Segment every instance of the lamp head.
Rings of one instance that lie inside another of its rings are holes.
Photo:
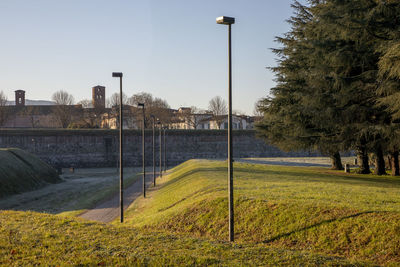
[[[112,77],[118,77],[122,78],[123,77],[123,73],[121,72],[113,72],[112,75]]]
[[[145,106],[145,104],[143,103],[138,103],[138,107],[140,107],[144,108]]]
[[[216,19],[217,24],[230,25],[235,23],[235,18],[232,17],[222,16]]]

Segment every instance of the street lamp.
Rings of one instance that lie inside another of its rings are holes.
[[[159,150],[160,150],[159,153],[160,154],[159,159],[159,168],[160,178],[162,178],[162,124],[159,120],[158,118],[157,121],[158,121],[157,123],[159,126],[159,147],[160,145]]]
[[[152,121],[152,135],[153,133],[152,140],[152,144],[153,154],[152,152],[153,160],[153,185],[155,188],[156,184],[155,167],[155,119],[156,119],[154,115],[151,115]]]
[[[146,173],[145,166],[145,104],[143,103],[138,103],[138,107],[142,107],[143,120],[142,121],[142,156],[143,174],[143,196],[145,199],[146,195],[146,190],[145,177]]]
[[[232,242],[234,241],[234,217],[233,194],[233,157],[232,134],[232,66],[231,43],[231,27],[235,22],[235,18],[223,16],[216,19],[217,24],[228,25],[228,112],[229,110],[228,117],[228,187],[229,209],[229,241]]]
[[[123,73],[119,72],[112,72],[112,77],[120,78],[120,95],[119,116],[119,142],[120,158],[119,163],[120,163],[119,167],[120,175],[120,221],[122,224],[123,220],[123,107],[122,94],[123,96],[122,89],[122,81]]]

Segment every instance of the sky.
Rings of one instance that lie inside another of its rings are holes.
[[[77,102],[83,99],[91,99],[91,87],[98,85],[106,86],[106,98],[119,91],[119,81],[111,76],[112,72],[124,72],[123,89],[128,96],[141,92],[146,92],[166,100],[173,109],[183,106],[195,106],[206,109],[210,100],[215,96],[228,97],[228,79],[227,26],[216,24],[215,18],[223,15],[237,18],[232,28],[233,109],[252,116],[256,100],[268,95],[274,84],[274,75],[265,67],[276,66],[276,57],[269,48],[280,46],[273,40],[291,29],[286,21],[292,15],[291,0],[112,0],[0,0],[0,90],[6,94],[9,100],[14,100],[14,91],[19,89],[26,90],[26,99],[49,100],[55,91],[64,90],[72,94]]]

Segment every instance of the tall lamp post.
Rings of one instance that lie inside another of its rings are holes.
[[[156,186],[156,182],[155,167],[155,116],[153,115],[151,115],[152,121],[152,135],[153,133],[152,140],[152,146],[153,154],[152,152],[153,162],[153,184],[154,188]]]
[[[119,150],[120,154],[119,163],[120,183],[120,221],[122,224],[123,220],[123,107],[122,94],[123,96],[122,89],[122,81],[123,73],[119,72],[112,72],[112,77],[120,78],[120,90],[119,121]]]
[[[143,113],[142,122],[142,156],[143,174],[143,196],[145,199],[146,195],[146,184],[145,177],[146,173],[145,164],[145,104],[143,103],[138,103],[138,107],[142,107],[142,115]]]
[[[228,117],[228,189],[229,211],[229,241],[232,242],[234,241],[234,216],[233,193],[233,157],[232,134],[232,66],[231,43],[231,27],[235,22],[235,18],[231,17],[221,16],[216,19],[217,24],[228,25],[228,112],[229,110]]]

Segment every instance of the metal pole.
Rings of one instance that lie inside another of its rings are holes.
[[[116,171],[118,175],[119,172],[119,159],[117,154],[116,156]],[[118,152],[119,147],[118,147],[119,145],[117,141],[118,141],[116,136],[114,137],[116,153]]]
[[[122,224],[123,220],[123,212],[124,208],[123,203],[123,114],[122,85],[122,77],[120,77],[120,100],[119,111],[120,115],[119,118],[119,141],[120,158],[119,162],[120,164],[119,168],[120,174],[120,221]]]
[[[163,139],[164,143],[164,174],[166,171],[166,130],[164,127],[164,141]]]
[[[228,108],[229,112],[228,117],[228,180],[229,202],[229,238],[230,242],[234,242],[234,214],[233,191],[233,157],[232,134],[232,68],[231,63],[232,65],[231,46],[231,24],[229,24],[228,33],[228,57],[229,63],[228,61],[229,69],[229,78],[228,101]]]
[[[153,115],[153,123],[152,127],[153,133],[152,143],[153,155],[152,154],[153,158],[153,184],[154,188],[156,185],[156,181],[155,166],[155,118]]]
[[[145,166],[145,107],[143,104],[143,114],[142,131],[142,155],[143,173],[143,196],[145,199],[146,195],[146,184],[145,177],[146,173]]]
[[[160,124],[159,135],[160,152],[159,161],[159,170],[160,178],[162,178],[162,124]]]

